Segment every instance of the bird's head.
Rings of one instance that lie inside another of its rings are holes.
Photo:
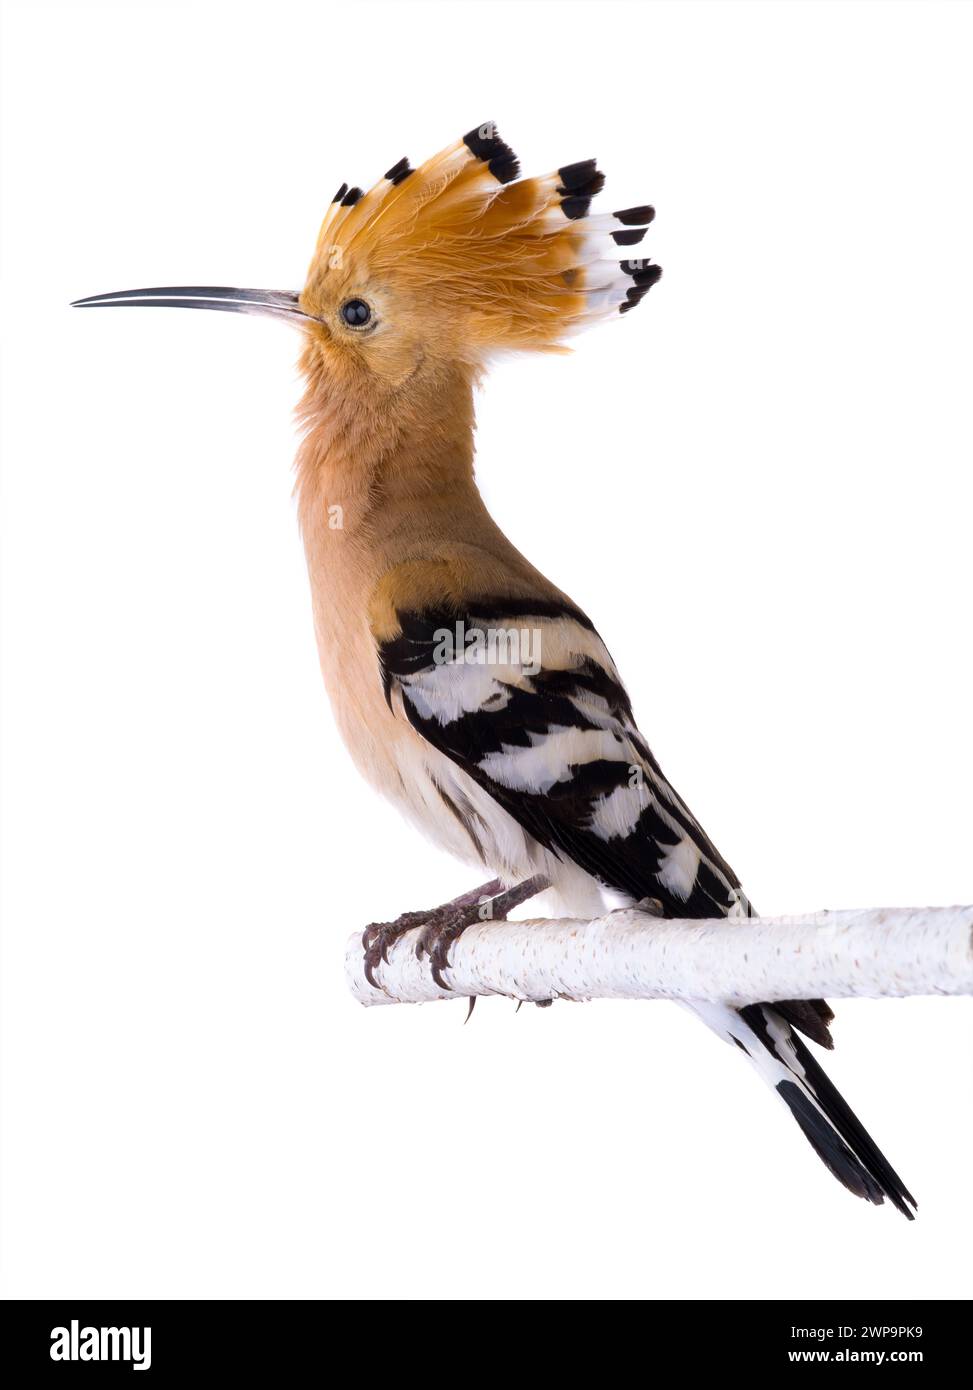
[[[649,206],[592,216],[589,206],[605,182],[593,159],[567,165],[545,176],[520,179],[518,159],[490,123],[476,128],[416,169],[402,158],[368,191],[342,184],[325,215],[304,289],[299,292],[192,286],[131,290],[77,301],[78,306],[143,305],[191,307],[267,315],[287,320],[306,333],[303,366],[310,377],[375,390],[398,390],[413,377],[448,363],[478,368],[493,354],[507,350],[563,351],[564,340],[593,321],[631,310],[662,273],[635,251],[654,212]]]

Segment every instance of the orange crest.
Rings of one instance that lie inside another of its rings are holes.
[[[565,338],[598,319],[632,309],[660,277],[660,268],[643,259],[617,260],[619,249],[640,243],[654,210],[648,205],[592,217],[588,209],[605,182],[593,159],[567,165],[546,176],[518,180],[519,161],[489,123],[472,131],[415,170],[403,158],[368,192],[342,184],[324,220],[300,305],[332,347],[342,344],[366,357],[413,359],[408,342],[478,365],[492,352],[508,349],[558,350]]]

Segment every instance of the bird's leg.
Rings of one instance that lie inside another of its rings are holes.
[[[482,899],[491,899],[502,890],[502,882],[498,879],[494,879],[461,895],[441,906],[423,911],[406,912],[391,922],[370,924],[363,930],[362,943],[364,954],[364,973],[369,982],[376,988],[380,988],[373,973],[379,964],[388,960],[388,953],[392,946],[403,934],[416,927],[441,920],[450,913],[461,912],[475,904],[477,912]]]
[[[544,875],[534,875],[511,888],[500,892],[492,884],[466,896],[466,902],[458,899],[438,910],[426,920],[416,946],[416,956],[429,955],[432,978],[441,989],[450,988],[441,973],[448,965],[448,952],[453,941],[469,926],[479,921],[504,920],[510,911],[550,886],[550,882]]]

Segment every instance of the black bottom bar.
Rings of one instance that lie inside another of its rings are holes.
[[[290,1386],[298,1377],[349,1376],[353,1377],[466,1374],[559,1376],[565,1371],[606,1379],[629,1367],[647,1380],[675,1367],[682,1373],[785,1373],[800,1367],[840,1378],[847,1367],[864,1366],[882,1374],[907,1375],[917,1367],[936,1367],[941,1374],[964,1365],[970,1319],[968,1302],[653,1302],[633,1317],[589,1303],[581,1316],[557,1303],[528,1303],[520,1314],[482,1312],[435,1302],[364,1304],[308,1302],[135,1301],[9,1302],[3,1305],[0,1363],[8,1384],[29,1386],[50,1377],[62,1385],[122,1376],[152,1385],[183,1384],[187,1376],[203,1375],[225,1383],[239,1377]]]

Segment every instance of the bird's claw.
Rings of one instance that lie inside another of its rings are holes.
[[[362,945],[364,953],[364,974],[369,983],[376,989],[382,989],[375,976],[375,971],[380,964],[388,962],[389,952],[397,940],[404,934],[427,920],[429,914],[420,912],[408,912],[391,922],[369,924],[362,933]]]
[[[444,990],[451,989],[442,972],[449,967],[449,950],[454,941],[472,924],[480,919],[480,904],[472,904],[448,911],[434,914],[424,923],[415,948],[417,957],[428,956],[432,978],[438,987]]]
[[[438,987],[447,991],[452,989],[442,974],[449,966],[449,951],[452,944],[470,925],[481,920],[502,921],[509,911],[548,887],[550,882],[539,874],[505,890],[500,880],[495,879],[437,908],[405,913],[392,922],[370,924],[362,934],[365,977],[374,988],[382,989],[374,974],[380,964],[388,962],[390,950],[403,934],[416,928],[421,928],[415,947],[416,957],[429,957],[432,978]]]

